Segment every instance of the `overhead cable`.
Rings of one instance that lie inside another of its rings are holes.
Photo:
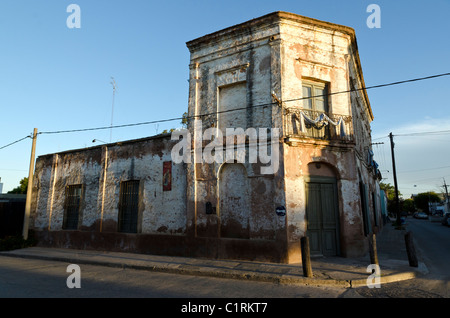
[[[4,146],[0,147],[0,150],[8,147],[19,142],[28,138],[32,138],[29,136],[25,136],[27,137],[24,137],[20,139],[10,143]]]
[[[444,73],[440,74],[429,76],[400,81],[383,84],[360,88],[337,92],[334,92],[321,95],[317,95],[309,97],[305,97],[281,101],[283,103],[285,103],[314,98],[334,95],[372,89],[408,83],[425,80],[446,76],[450,76],[450,73]],[[144,125],[167,122],[184,119],[182,117],[177,117],[168,119],[158,120],[136,123],[119,125],[99,127],[66,130],[52,131],[43,131],[38,134],[56,134],[65,133],[80,132],[98,130],[102,130],[114,128],[120,128]],[[198,118],[235,111],[246,110],[250,108],[266,107],[278,104],[278,100],[277,102],[268,103],[232,109],[210,113],[203,114],[184,117],[184,118],[188,120]]]

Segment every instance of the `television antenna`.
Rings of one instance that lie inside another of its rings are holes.
[[[114,106],[115,94],[117,87],[117,85],[115,81],[114,77],[111,77],[111,82],[110,82],[113,88],[112,104],[111,119],[110,138],[110,142],[112,142],[112,130],[113,122]]]

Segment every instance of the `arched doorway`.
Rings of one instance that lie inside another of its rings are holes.
[[[219,179],[219,202],[220,228],[220,236],[228,238],[249,238],[249,222],[250,208],[248,190],[248,182],[245,168],[242,164],[236,163],[226,163],[220,168]]]
[[[320,163],[310,163],[308,166],[309,175],[306,179],[305,190],[306,188],[306,206],[307,236],[309,237],[311,254],[329,256],[340,255],[339,236],[339,211],[337,189],[337,179],[333,170],[328,164]]]

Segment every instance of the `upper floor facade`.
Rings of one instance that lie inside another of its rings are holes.
[[[373,119],[373,115],[365,87],[356,41],[355,32],[352,28],[284,12],[275,12],[265,16],[201,37],[187,43],[190,53],[189,117],[202,120],[203,129],[213,127],[225,134],[225,128],[266,128],[271,129],[278,128],[284,141],[291,145],[302,143],[349,144],[356,145],[356,149],[363,157],[370,147],[370,124]]]

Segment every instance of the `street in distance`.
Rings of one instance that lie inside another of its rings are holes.
[[[216,308],[216,305],[200,305],[192,304],[189,301],[187,305],[182,305],[181,312],[186,313],[207,313],[210,315],[212,315],[216,309],[220,311],[224,310],[229,313],[240,313],[257,312],[255,313],[261,312],[265,312],[268,303],[248,303],[244,302],[226,303],[225,308],[219,307]]]

